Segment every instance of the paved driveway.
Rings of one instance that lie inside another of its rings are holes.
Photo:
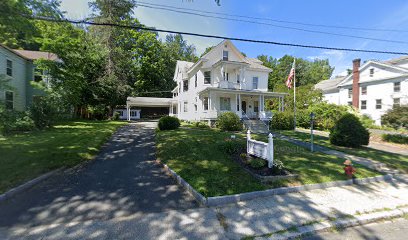
[[[157,122],[141,122],[130,124],[121,128],[112,138],[102,150],[95,161],[73,170],[68,170],[60,175],[47,180],[25,192],[4,203],[0,203],[0,227],[17,226],[33,226],[42,224],[59,223],[100,219],[105,220],[129,215],[159,212],[173,209],[182,210],[197,207],[197,204],[191,196],[183,190],[168,176],[163,172],[162,168],[154,163],[155,157],[154,130]]]

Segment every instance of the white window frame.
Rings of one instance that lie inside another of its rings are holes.
[[[362,86],[361,89],[361,95],[367,95],[367,86]]]
[[[185,101],[183,103],[183,112],[188,112],[188,103],[189,102]]]
[[[204,111],[208,111],[209,109],[209,98],[208,97],[204,97],[203,100],[203,109]]]
[[[376,109],[382,109],[382,99],[376,99]]]
[[[361,101],[360,105],[362,106],[360,106],[361,110],[366,110],[367,108],[367,100],[361,100]],[[363,107],[364,104],[364,109]]]
[[[183,87],[183,92],[184,92],[188,91],[189,87],[189,80],[183,80],[183,85],[182,83]],[[186,83],[188,84],[185,84]]]
[[[352,88],[348,88],[348,98],[352,98]]]
[[[400,92],[401,90],[401,82],[394,82],[394,92]]]
[[[374,76],[374,68],[370,68],[369,71],[369,76],[372,77]]]
[[[13,74],[13,61],[9,59],[6,59],[6,75],[11,76],[12,78]]]
[[[204,84],[211,84],[211,71],[205,71],[204,74]],[[209,82],[206,81],[209,80]],[[205,75],[208,74],[207,76]]]
[[[252,80],[252,88],[255,89],[259,89],[259,77],[258,76],[254,76]],[[255,80],[256,78],[256,82]]]
[[[402,105],[401,104],[400,98],[393,98],[393,107],[398,106]],[[398,100],[397,102],[396,104],[396,100]]]
[[[223,61],[229,61],[229,51],[227,50],[223,50],[223,54],[222,57]]]

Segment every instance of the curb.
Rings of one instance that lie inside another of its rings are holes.
[[[157,160],[157,162],[163,166],[166,172],[172,176],[176,181],[180,185],[185,189],[198,201],[201,206],[214,207],[228,204],[237,203],[241,201],[245,201],[254,199],[276,195],[281,195],[291,193],[306,191],[317,189],[323,189],[332,187],[336,187],[352,185],[354,184],[359,185],[367,184],[375,182],[388,181],[393,181],[394,179],[393,175],[390,174],[379,176],[361,179],[354,179],[342,181],[338,181],[314,184],[309,184],[300,186],[292,187],[285,187],[245,193],[231,195],[212,197],[205,197],[197,191],[187,182],[180,176],[169,167],[165,164]]]
[[[60,168],[58,169],[57,169],[42,175],[14,188],[13,188],[6,192],[0,195],[0,203],[9,199],[16,195],[29,189],[33,187],[43,181],[49,178],[58,173],[62,172],[65,168]]]
[[[317,233],[327,231],[333,228],[344,228],[362,225],[376,222],[382,220],[392,219],[402,217],[408,213],[408,208],[403,208],[399,209],[395,209],[390,211],[384,211],[355,216],[354,218],[348,219],[342,219],[330,222],[331,221],[325,221],[305,226],[298,227],[296,232],[289,232],[281,234],[273,234],[269,237],[255,237],[255,239],[283,240],[284,239],[297,239],[303,237],[309,236]]]

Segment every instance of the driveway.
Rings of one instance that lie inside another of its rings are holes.
[[[197,207],[197,204],[192,197],[175,183],[172,178],[165,174],[162,168],[154,162],[155,156],[154,128],[156,127],[157,122],[139,122],[127,125],[119,129],[102,149],[94,161],[79,167],[65,171],[61,174],[47,180],[6,202],[0,203],[0,227],[19,226],[31,226],[55,223],[67,223],[73,221],[79,222],[89,220],[105,220],[137,214],[154,213],[170,210],[183,210]]]

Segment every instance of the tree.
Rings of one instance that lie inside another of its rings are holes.
[[[31,50],[39,50],[40,45],[35,39],[42,37],[35,25],[35,20],[28,19],[28,17],[33,15],[38,16],[43,16],[57,18],[59,18],[63,15],[59,9],[59,0],[2,0],[0,3],[0,43],[1,43],[11,48],[21,48]]]
[[[195,62],[199,59],[196,55],[196,49],[194,45],[189,45],[187,41],[185,40],[181,34],[171,35],[173,34],[171,34],[166,36],[165,44],[168,49],[169,52],[175,60],[181,60],[186,61]]]

